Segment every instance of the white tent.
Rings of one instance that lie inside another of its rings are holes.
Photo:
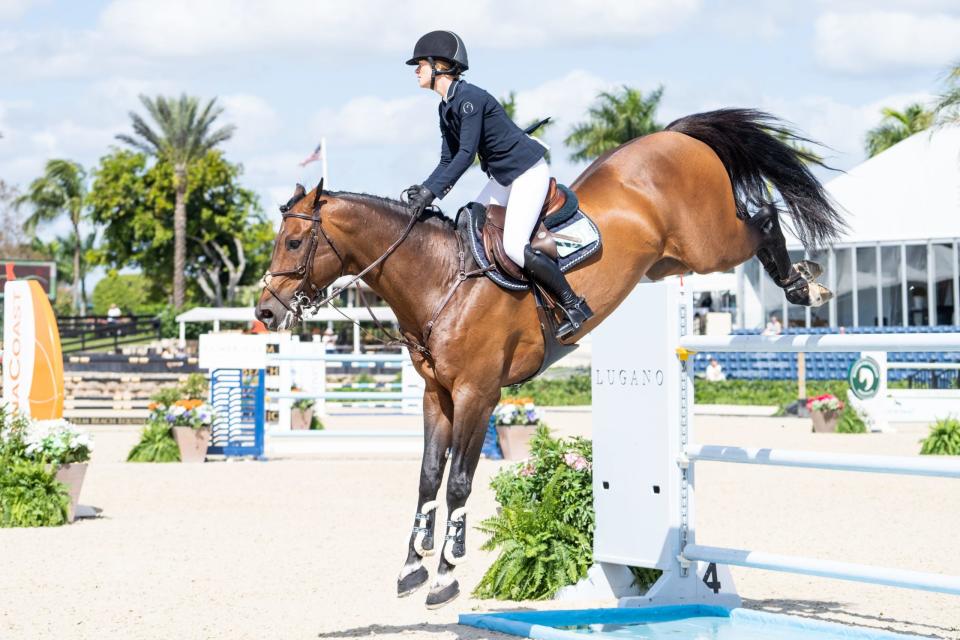
[[[925,241],[960,236],[960,127],[950,127],[916,134],[830,181],[825,187],[840,208],[850,228],[839,243]],[[799,245],[794,239],[790,247],[796,249]]]

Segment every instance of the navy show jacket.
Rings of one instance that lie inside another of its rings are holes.
[[[423,184],[442,199],[473,162],[475,155],[479,154],[484,170],[500,184],[506,187],[544,156],[547,148],[527,135],[509,118],[500,103],[485,90],[458,79],[450,87],[447,100],[441,100],[439,106],[440,126],[442,137],[441,161]]]

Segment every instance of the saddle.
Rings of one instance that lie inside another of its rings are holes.
[[[514,263],[507,254],[503,246],[503,237],[506,211],[506,207],[498,205],[488,205],[481,231],[485,254],[490,262],[497,265],[502,271],[511,277],[522,282],[527,280],[521,266]],[[559,257],[556,239],[545,223],[546,218],[561,211],[568,202],[567,191],[563,188],[558,188],[555,178],[551,178],[546,196],[536,224],[529,242],[533,248],[550,256],[555,260]],[[576,211],[576,202],[572,210]]]

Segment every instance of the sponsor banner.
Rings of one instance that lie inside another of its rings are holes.
[[[63,361],[56,319],[45,292],[36,280],[18,280],[5,282],[4,298],[3,401],[14,408],[34,418],[44,420],[62,418],[64,396]]]

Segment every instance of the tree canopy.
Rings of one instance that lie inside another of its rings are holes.
[[[243,167],[227,162],[218,151],[210,151],[188,168],[188,189],[185,197],[187,248],[186,269],[189,299],[215,305],[232,303],[237,297],[237,286],[255,283],[268,266],[274,231],[264,215],[256,195],[238,184]],[[152,300],[167,301],[172,292],[171,274],[173,269],[174,170],[169,162],[150,163],[143,153],[117,149],[102,158],[94,171],[94,181],[89,198],[92,219],[103,227],[102,241],[96,255],[100,263],[116,268],[139,267],[149,283]]]
[[[882,110],[884,117],[878,125],[867,132],[865,140],[865,147],[868,157],[873,157],[914,134],[929,128],[934,123],[934,114],[919,103],[908,105],[902,112],[888,107]]]
[[[655,120],[656,112],[663,94],[662,86],[644,96],[643,91],[624,85],[620,91],[600,93],[595,103],[588,109],[587,120],[576,125],[566,139],[565,144],[575,151],[569,157],[575,161],[592,160],[609,151],[635,138],[662,130],[663,126]]]

